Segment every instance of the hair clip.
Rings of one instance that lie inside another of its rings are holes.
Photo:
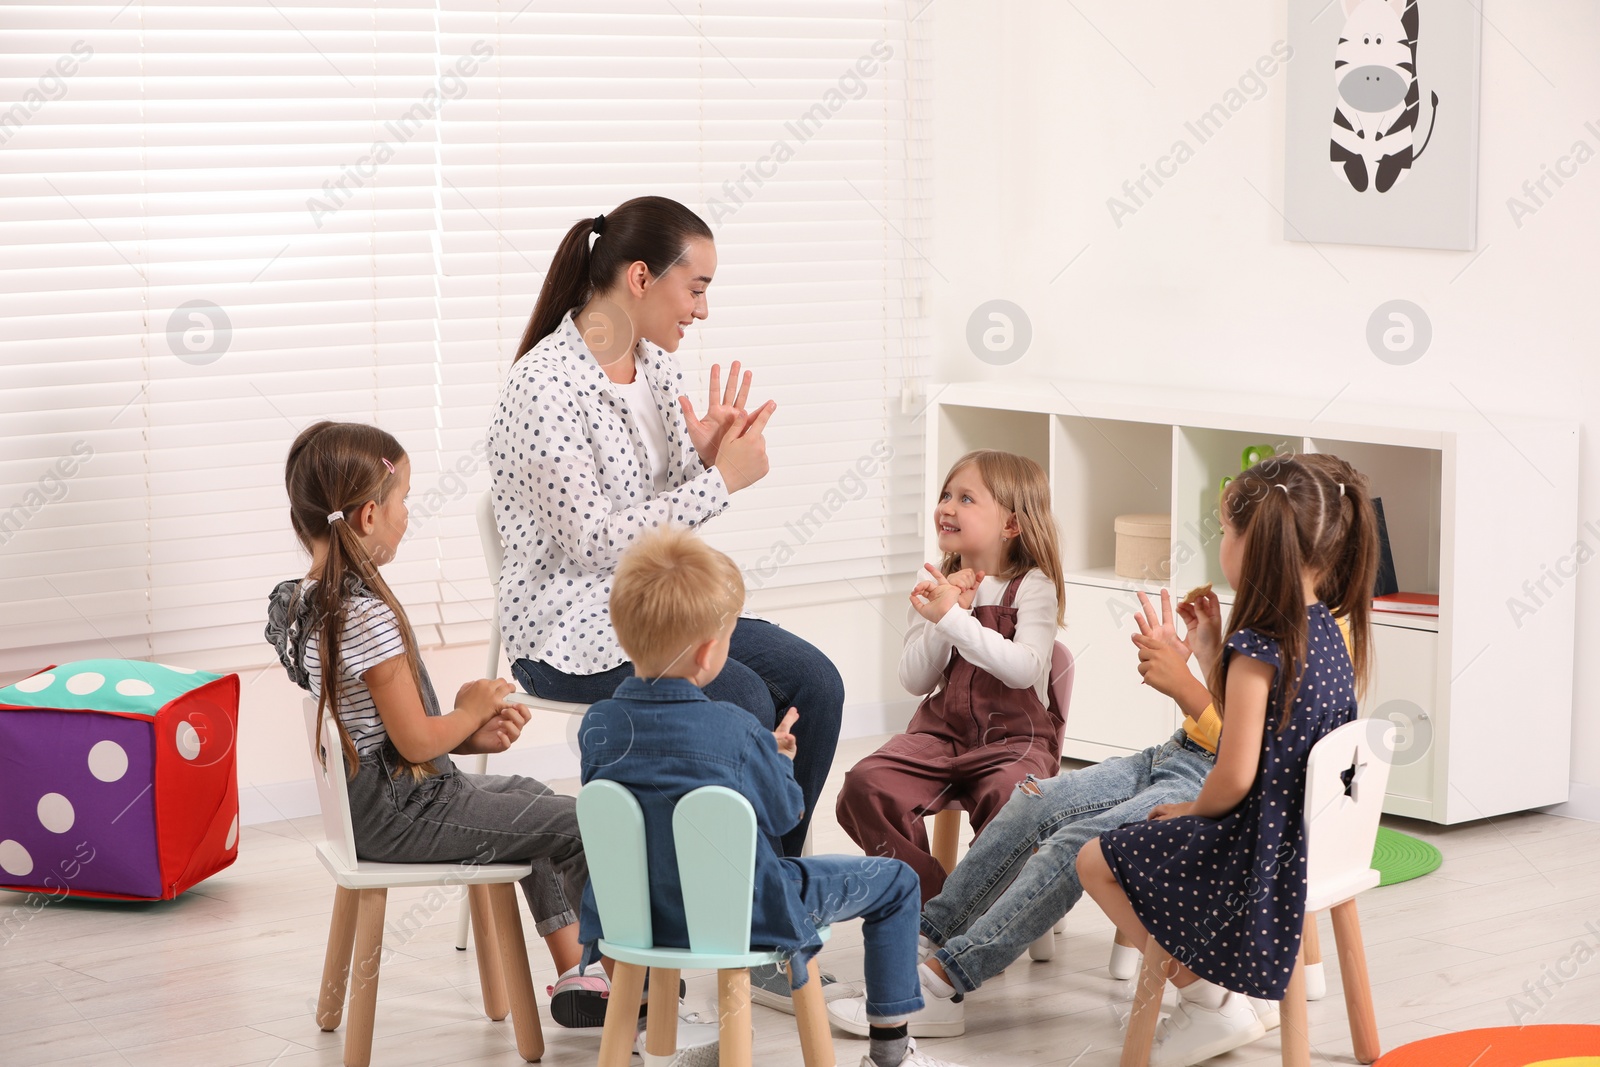
[[[1290,496],[1289,495],[1289,491],[1286,485],[1282,483],[1277,483],[1275,487],[1280,489],[1280,490],[1284,491],[1286,497]]]
[[[395,467],[387,457],[380,457],[382,463],[390,474],[395,474]]]
[[[344,520],[345,517],[342,511],[336,511],[328,513],[327,517],[327,523],[331,526],[334,522]]]
[[[1345,483],[1338,483],[1338,487],[1341,498],[1345,495]]]

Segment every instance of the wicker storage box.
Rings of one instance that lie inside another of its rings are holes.
[[[1170,578],[1171,541],[1171,516],[1167,514],[1128,514],[1114,517],[1116,541],[1114,571],[1120,577],[1149,580],[1166,580]]]

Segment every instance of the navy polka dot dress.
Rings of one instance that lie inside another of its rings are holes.
[[[1102,852],[1144,926],[1160,945],[1197,975],[1233,991],[1268,1000],[1282,1000],[1300,947],[1306,895],[1306,868],[1303,824],[1307,758],[1317,740],[1356,717],[1353,667],[1339,625],[1322,603],[1308,607],[1307,662],[1287,729],[1277,732],[1281,709],[1276,684],[1268,705],[1258,777],[1244,801],[1219,821],[1197,816],[1132,824],[1101,834]],[[1281,669],[1279,643],[1250,629],[1231,635],[1222,656],[1241,654]]]

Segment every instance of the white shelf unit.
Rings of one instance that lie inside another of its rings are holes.
[[[1361,713],[1389,717],[1402,726],[1385,811],[1450,824],[1561,802],[1568,796],[1572,709],[1574,581],[1549,577],[1577,542],[1577,424],[1478,413],[1333,404],[1291,398],[1144,389],[1041,379],[1020,383],[972,382],[939,386],[928,406],[925,491],[920,513],[929,560],[938,561],[929,508],[951,463],[971,448],[1001,448],[1034,458],[1049,473],[1066,574],[1064,637],[1079,664],[1064,755],[1098,761],[1164,741],[1182,720],[1176,705],[1141,684],[1130,639],[1139,589],[1154,593],[1168,583],[1176,594],[1207,581],[1231,604],[1218,564],[1218,494],[1222,477],[1238,473],[1244,448],[1267,443],[1280,451],[1337,453],[1367,475],[1384,508],[1400,587],[1440,595],[1439,617],[1374,614],[1375,670]],[[1114,574],[1114,516],[1134,512],[1172,513],[1173,576],[1170,582],[1128,580]],[[1523,584],[1546,579],[1535,606]],[[1534,609],[1514,612],[1511,597]]]

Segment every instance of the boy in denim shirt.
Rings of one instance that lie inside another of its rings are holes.
[[[617,637],[635,666],[636,676],[621,683],[612,699],[593,704],[579,726],[583,783],[604,778],[625,785],[639,801],[646,821],[653,929],[659,946],[689,947],[670,818],[677,801],[695,788],[718,784],[738,791],[752,803],[758,826],[751,946],[779,950],[791,958],[794,988],[804,986],[808,961],[821,949],[818,927],[857,916],[864,920],[866,1006],[872,1043],[861,1067],[958,1067],[920,1055],[907,1034],[906,1019],[925,1004],[916,967],[920,890],[913,870],[900,860],[877,857],[780,857],[776,840],[799,823],[803,812],[802,793],[792,774],[795,740],[789,729],[801,712],[791,708],[776,732],[768,732],[743,708],[709,700],[700,689],[721,671],[745,594],[743,579],[733,561],[682,529],[667,529],[644,536],[623,557],[615,573],[609,608]],[[584,892],[579,938],[591,948],[602,934],[591,887]]]

